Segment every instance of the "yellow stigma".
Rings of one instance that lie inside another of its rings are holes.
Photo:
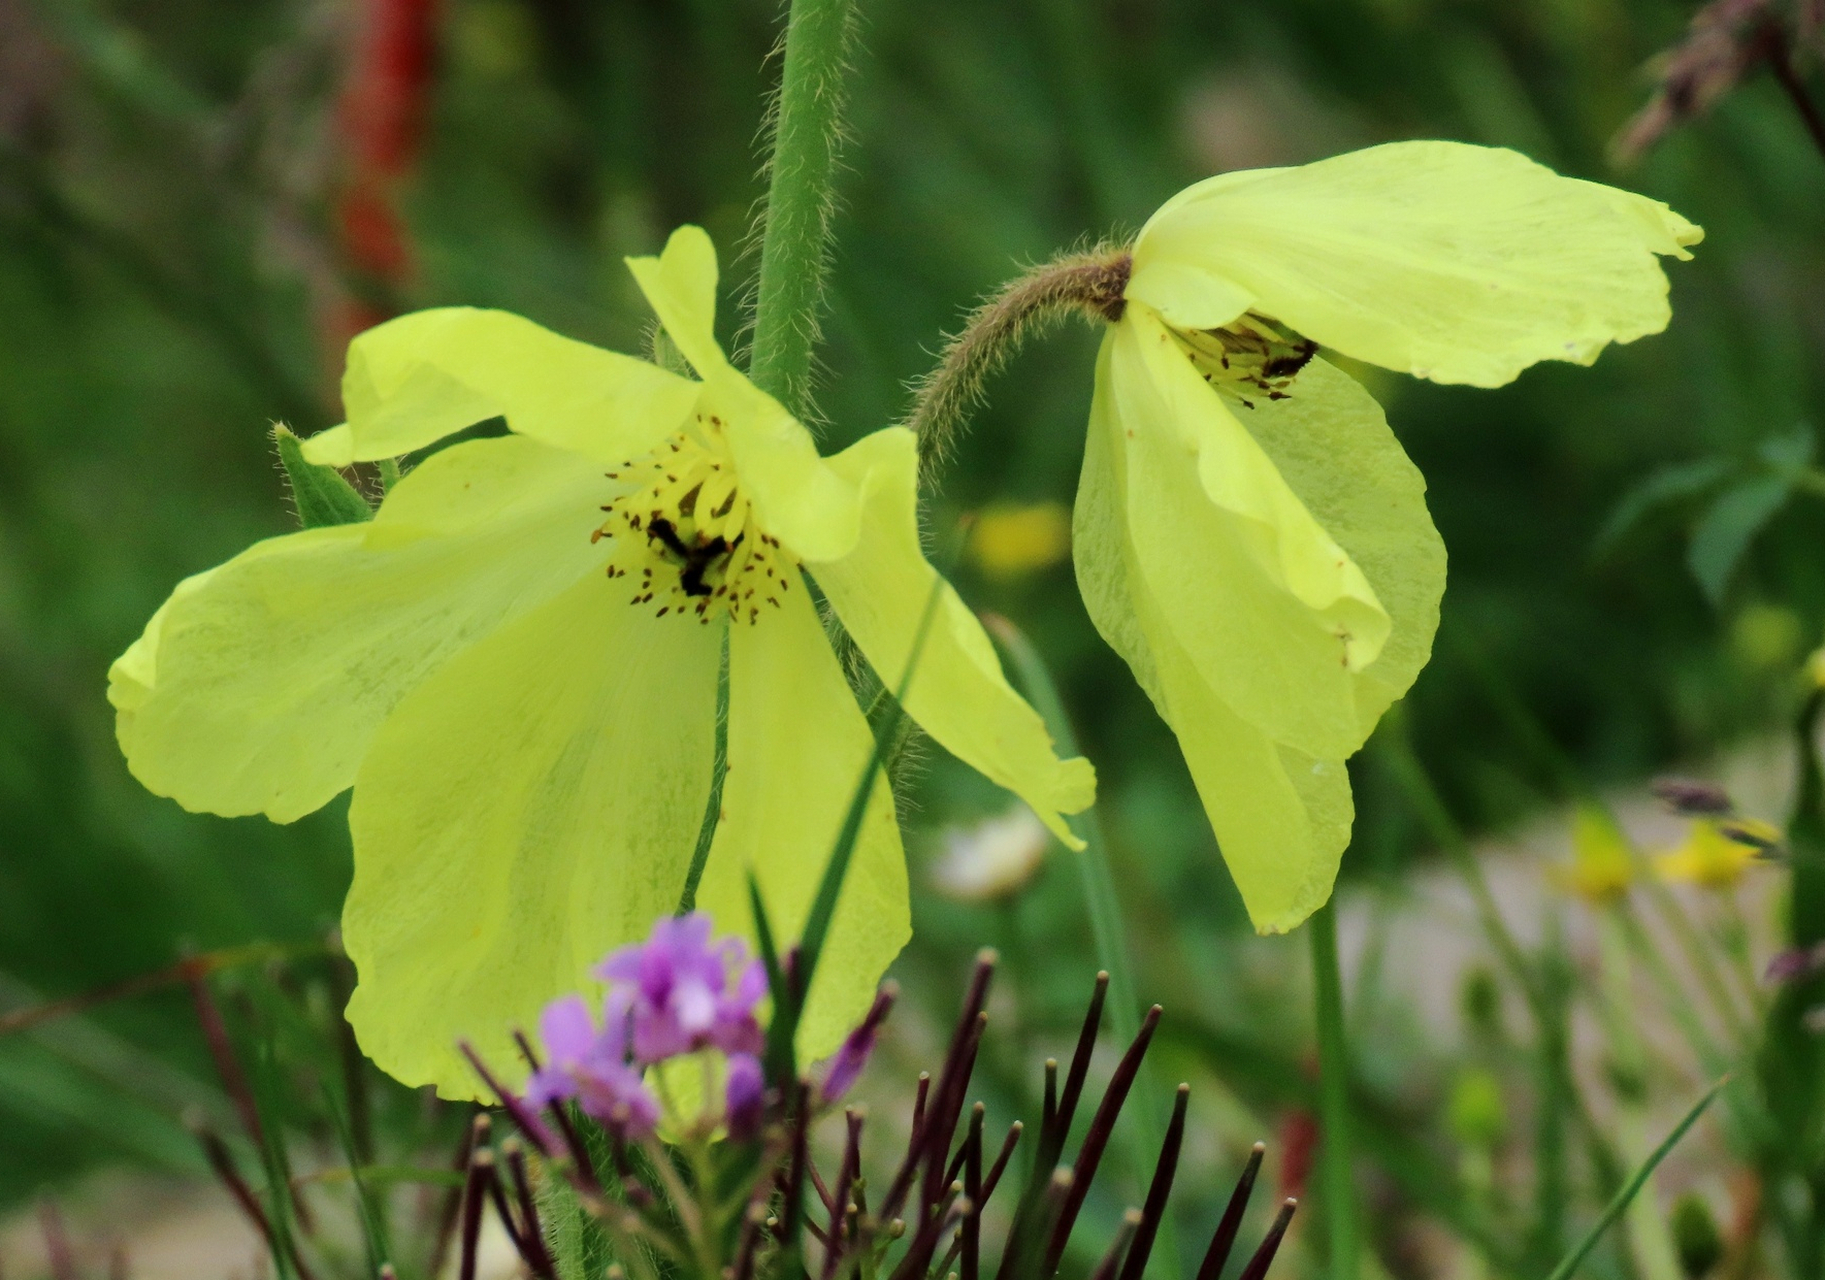
[[[755,525],[753,508],[740,488],[720,416],[698,414],[695,423],[643,457],[606,474],[625,488],[620,496],[602,508],[609,516],[591,539],[612,538],[615,548],[605,572],[610,579],[634,578],[631,606],[658,603],[656,616],[694,614],[704,625],[723,611],[734,621],[757,622],[762,605],[778,606],[798,563],[773,537]]]

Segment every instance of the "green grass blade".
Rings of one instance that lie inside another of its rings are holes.
[[[876,777],[898,742],[903,700],[915,671],[945,586],[945,579],[938,577],[927,596],[900,681],[894,692],[895,705],[875,726],[873,749],[856,788],[806,922],[799,945],[798,981],[793,991],[781,1036],[795,1035],[805,994],[810,991],[822,948],[830,928],[834,912],[872,794]],[[774,1024],[780,1025],[782,1011],[775,1008]]]
[[[1599,1241],[1606,1230],[1618,1220],[1661,1162],[1708,1108],[1731,1079],[1727,1074],[1714,1083],[1621,1188],[1596,1222],[1583,1238],[1552,1271],[1547,1280],[1568,1280]]]
[[[382,1266],[391,1261],[391,1250],[378,1214],[376,1202],[366,1176],[346,1109],[327,1082],[323,1089],[324,1101],[344,1155],[348,1175],[354,1187],[370,1271],[375,1280],[380,1280]]]

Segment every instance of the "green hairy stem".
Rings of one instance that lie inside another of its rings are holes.
[[[801,418],[808,411],[812,348],[817,338],[833,203],[833,175],[843,135],[844,76],[855,11],[854,0],[791,0],[784,39],[781,82],[773,114],[770,180],[762,236],[749,373],[753,382]]]
[[[1111,323],[1120,319],[1132,263],[1128,250],[1103,246],[1088,252],[1062,255],[1009,281],[975,310],[958,333],[948,340],[938,364],[920,383],[906,424],[918,438],[922,469],[927,475],[944,460],[974,405],[982,399],[984,382],[1007,362],[1027,338],[1071,314]]]

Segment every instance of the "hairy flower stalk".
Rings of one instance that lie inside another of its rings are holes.
[[[799,416],[808,412],[810,375],[827,266],[830,219],[834,208],[833,178],[843,134],[844,78],[855,19],[855,0],[791,0],[783,43],[781,81],[772,116],[772,147],[768,158],[769,190],[762,231],[749,375],[757,385]]]
[[[1025,341],[1072,315],[1114,323],[1120,321],[1133,258],[1127,249],[1102,246],[1087,252],[1062,255],[1011,280],[972,313],[960,331],[947,341],[937,366],[918,384],[913,407],[906,424],[918,438],[923,480],[929,483],[933,473],[947,458],[972,409],[982,398],[986,380],[1005,365]]]

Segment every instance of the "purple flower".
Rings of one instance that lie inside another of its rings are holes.
[[[618,1133],[640,1137],[652,1132],[658,1119],[658,1105],[646,1088],[639,1070],[627,1062],[627,1034],[630,993],[615,991],[605,1002],[603,1026],[598,1031],[581,996],[562,997],[547,1006],[540,1018],[540,1037],[548,1059],[533,1075],[526,1090],[526,1103],[539,1110],[563,1099],[575,1099],[588,1115]]]
[[[872,1053],[878,1031],[897,997],[897,987],[889,982],[882,987],[864,1020],[848,1037],[828,1061],[820,1088],[821,1099],[826,1104],[835,1103],[852,1087]]]
[[[737,1140],[749,1140],[758,1134],[764,1116],[765,1084],[761,1064],[758,1058],[750,1054],[734,1054],[729,1057],[725,1089],[725,1120],[730,1138]]]
[[[1825,968],[1825,942],[1810,947],[1784,951],[1773,957],[1765,970],[1764,981],[1773,984],[1795,982],[1809,977]]]
[[[708,914],[696,913],[657,921],[647,942],[624,947],[611,954],[594,972],[606,981],[632,984],[630,991],[633,1059],[646,1065],[709,1046],[733,1055],[758,1053],[764,1040],[753,1011],[768,987],[763,966],[748,960],[745,946],[738,938],[710,942],[712,924]]]

